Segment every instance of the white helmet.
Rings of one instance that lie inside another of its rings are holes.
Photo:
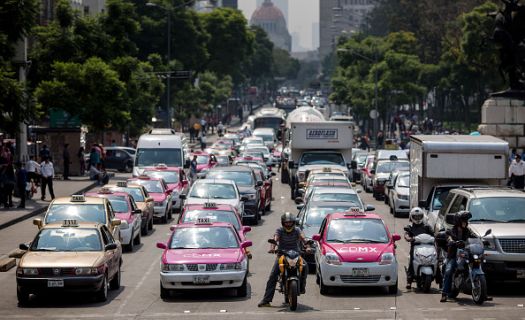
[[[423,223],[424,217],[425,216],[424,212],[421,208],[417,207],[412,208],[409,215],[409,221],[415,224],[419,224]]]

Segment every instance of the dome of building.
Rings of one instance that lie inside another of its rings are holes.
[[[258,26],[265,30],[272,42],[278,47],[291,52],[291,37],[288,31],[286,20],[281,10],[273,4],[272,0],[265,0],[261,6],[254,11],[250,20],[250,24]]]
[[[256,21],[277,21],[281,22],[282,19],[286,24],[285,19],[283,14],[281,10],[273,4],[272,0],[265,0],[261,7],[257,8],[252,15],[251,19],[252,23]]]

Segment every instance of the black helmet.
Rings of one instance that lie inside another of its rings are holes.
[[[466,222],[468,225],[468,221],[471,217],[472,219],[472,214],[468,211],[461,211],[457,213],[456,212],[455,220],[455,224],[456,226],[460,226],[462,222]]]
[[[285,222],[291,222],[295,223],[296,219],[296,218],[292,213],[288,212],[287,212],[283,214],[282,213],[281,220],[281,225],[285,228],[287,232],[291,232],[293,230],[293,226],[292,228],[287,228],[284,226]]]

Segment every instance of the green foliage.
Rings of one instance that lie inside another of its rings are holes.
[[[291,57],[289,53],[285,50],[275,47],[274,46],[273,53],[273,68],[274,66],[273,72],[276,77],[283,77],[287,79],[294,79],[296,78],[300,68],[300,64],[298,60]]]
[[[253,47],[252,54],[245,63],[244,68],[247,78],[251,79],[253,84],[258,84],[262,82],[267,81],[272,78],[273,52],[274,45],[273,45],[265,31],[261,28],[256,26],[252,26],[251,31],[254,35]]]

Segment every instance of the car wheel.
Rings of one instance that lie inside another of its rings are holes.
[[[398,282],[396,279],[396,283],[394,285],[390,286],[387,287],[388,291],[388,294],[397,294],[398,290]]]
[[[166,211],[164,215],[161,219],[161,223],[166,224],[167,224],[168,220],[168,214]]]
[[[129,244],[126,245],[126,251],[129,252],[133,252],[134,248],[135,241],[134,240],[135,235],[133,231],[132,233]]]
[[[167,208],[166,207],[167,213],[167,219],[170,220],[172,219],[172,210]]]
[[[149,219],[148,228],[150,231],[153,230],[153,217],[152,217]]]
[[[160,295],[161,299],[163,299],[164,300],[169,298],[170,296],[170,292],[169,290],[164,288],[162,285],[162,283],[160,283]]]
[[[145,236],[148,235],[149,225],[149,221],[147,220],[145,225],[142,227],[141,228],[141,235]]]
[[[245,277],[243,282],[241,286],[238,288],[237,289],[237,297],[246,297],[248,292],[247,287],[247,277]]]
[[[133,239],[135,245],[140,245],[141,243],[141,232],[138,232],[136,237],[134,239],[134,241]]]
[[[103,302],[107,301],[108,295],[108,278],[106,274],[103,279],[103,282],[101,288],[97,291],[96,296],[97,301],[102,302]]]
[[[320,294],[323,295],[327,295],[330,291],[330,287],[325,285],[322,279],[322,277],[323,276],[319,275],[319,280]]]
[[[120,265],[119,265],[117,273],[114,276],[110,283],[110,289],[115,290],[119,289],[120,288],[121,280],[121,269]]]
[[[29,302],[30,295],[28,291],[22,287],[18,286],[17,287],[17,297],[19,306],[24,306],[28,304]]]

